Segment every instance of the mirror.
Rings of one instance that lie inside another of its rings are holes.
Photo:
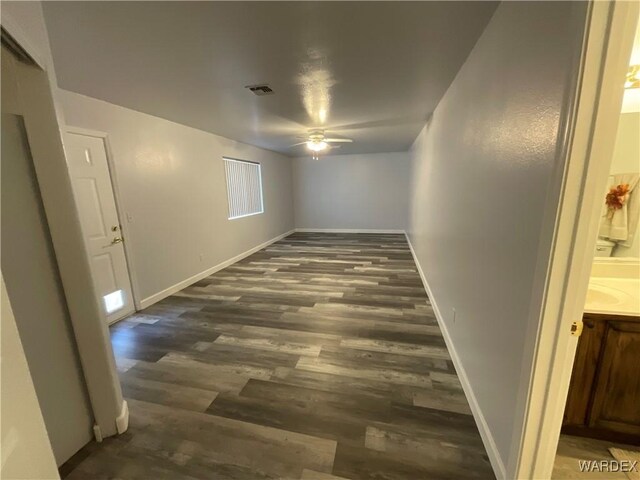
[[[640,111],[629,111],[625,112],[623,107],[619,124],[607,188],[603,196],[603,205],[600,222],[598,239],[593,263],[623,264],[630,263],[640,263],[640,234],[639,230],[640,212]]]

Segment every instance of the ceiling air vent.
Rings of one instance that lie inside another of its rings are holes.
[[[244,87],[247,88],[256,95],[261,96],[274,94],[274,91],[266,84],[261,84],[257,85],[251,85]]]

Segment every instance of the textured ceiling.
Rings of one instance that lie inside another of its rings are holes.
[[[292,155],[304,153],[303,147],[290,148],[309,128],[324,127],[330,135],[354,138],[354,144],[344,145],[336,153],[357,153],[402,151],[408,149],[451,82],[498,5],[490,2],[67,2],[43,1],[60,87],[254,145]],[[272,96],[256,96],[243,87],[266,82],[276,91]]]

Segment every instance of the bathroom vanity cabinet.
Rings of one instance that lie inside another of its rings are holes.
[[[640,317],[617,315],[585,313],[583,319],[583,330],[578,344],[563,423],[563,433],[600,438],[625,443],[640,444]]]

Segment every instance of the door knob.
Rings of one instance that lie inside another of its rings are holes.
[[[116,237],[112,240],[111,245],[112,245],[124,242],[122,237]]]

